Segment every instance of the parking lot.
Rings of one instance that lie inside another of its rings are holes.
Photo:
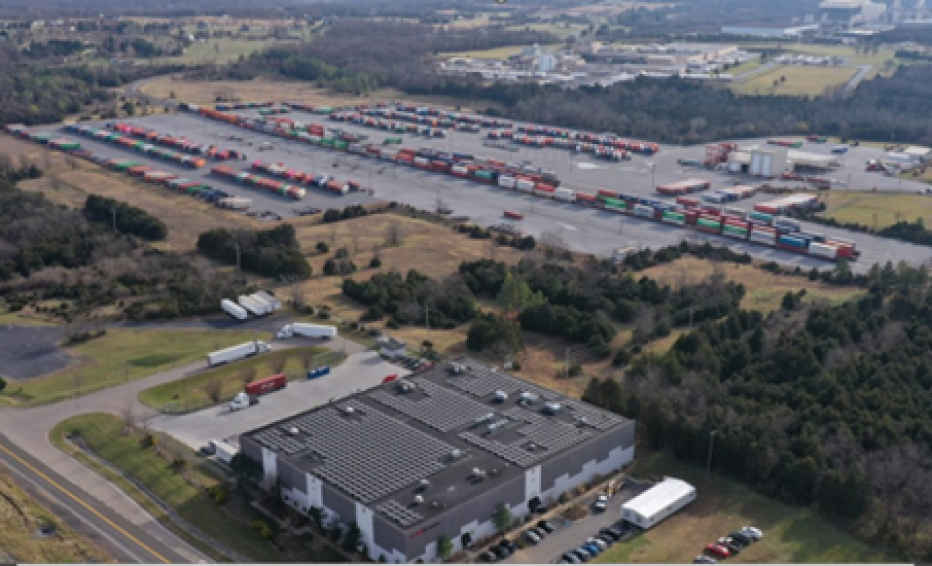
[[[262,396],[258,404],[239,411],[230,411],[226,404],[183,415],[161,415],[153,418],[147,422],[148,428],[165,432],[195,450],[206,444],[210,440],[232,440],[237,445],[235,438],[246,432],[349,395],[360,389],[368,389],[381,383],[386,376],[394,374],[401,376],[409,374],[407,370],[386,362],[375,352],[368,351],[350,355],[343,364],[333,369],[329,375],[313,380],[290,382],[285,390]]]
[[[578,502],[592,512],[584,517],[574,521],[558,518],[549,519],[555,529],[553,533],[548,535],[537,544],[528,544],[500,562],[508,564],[552,563],[559,559],[566,552],[577,548],[588,539],[598,534],[600,530],[620,525],[620,509],[621,505],[650,487],[649,483],[628,479],[622,489],[610,498],[607,509],[601,512],[592,510],[596,495],[589,495]],[[523,537],[523,529],[510,538]],[[624,545],[626,539],[615,543]],[[634,535],[632,530],[628,536]]]
[[[717,236],[701,235],[697,232],[517,192],[351,154],[339,152],[244,129],[187,113],[146,117],[129,121],[200,142],[247,151],[250,160],[238,163],[245,170],[252,159],[275,162],[310,173],[325,173],[344,181],[353,180],[374,190],[373,197],[360,192],[339,196],[310,188],[304,201],[292,201],[209,176],[209,167],[195,172],[115,146],[70,135],[91,150],[102,155],[126,157],[193,179],[200,179],[237,196],[252,198],[254,210],[269,210],[285,216],[293,215],[295,209],[309,205],[323,209],[377,200],[402,202],[421,209],[434,210],[441,199],[456,214],[484,226],[501,223],[503,210],[515,210],[525,215],[519,229],[538,238],[544,231],[554,233],[572,249],[607,257],[616,248],[626,246],[655,248],[677,244],[685,239],[723,244],[765,261],[772,260],[806,269],[830,267],[831,262]],[[656,156],[633,156],[630,161],[608,162],[558,149],[520,148],[516,153],[483,146],[483,134],[450,131],[445,139],[424,139],[405,134],[403,147],[430,147],[471,153],[512,162],[528,161],[555,172],[567,187],[593,191],[599,187],[611,187],[635,194],[656,197],[654,185],[689,178],[709,179],[714,190],[740,182],[756,183],[754,179],[677,165],[677,159],[704,157],[704,146],[684,147],[664,145]],[[931,258],[927,248],[858,233],[803,223],[804,229],[831,234],[856,242],[862,257],[851,266],[855,272],[864,272],[875,263],[906,261],[917,265]],[[841,169],[825,176],[846,182],[849,174],[855,187],[877,186],[879,190],[918,190],[925,185],[864,172],[864,160],[879,155],[883,150],[860,147],[851,149]],[[369,136],[377,144],[389,133],[344,122],[333,122],[311,114],[293,112],[293,119],[315,122]],[[735,203],[738,207],[750,209],[754,203],[773,198],[763,194]],[[830,152],[830,146],[806,143],[803,150],[815,152]],[[257,153],[254,147],[269,142],[270,150]],[[230,137],[242,138],[244,142],[229,142]],[[741,142],[746,146],[763,140]]]

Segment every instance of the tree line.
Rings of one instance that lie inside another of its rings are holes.
[[[888,265],[871,269],[869,293],[857,300],[835,306],[820,301],[801,306],[797,294],[787,293],[782,309],[766,317],[757,312],[735,311],[720,321],[705,321],[695,330],[680,337],[666,354],[646,354],[635,358],[622,383],[612,379],[591,381],[583,399],[638,420],[641,433],[652,448],[671,450],[677,457],[704,465],[709,453],[711,432],[716,430],[712,468],[750,484],[766,494],[795,504],[810,505],[915,560],[932,556],[929,517],[932,512],[932,419],[927,409],[932,400],[932,300],[927,269]]]
[[[206,260],[150,249],[130,235],[114,233],[110,228],[90,222],[83,212],[53,204],[40,194],[28,193],[15,188],[9,179],[14,174],[2,174],[0,178],[0,295],[10,310],[16,311],[41,301],[63,301],[51,313],[72,321],[101,306],[112,305],[132,319],[166,318],[217,313],[221,298],[238,294],[245,286],[236,276],[217,272]]]
[[[114,228],[121,233],[128,233],[144,239],[156,241],[165,239],[168,234],[168,229],[162,221],[140,208],[112,199],[95,195],[88,195],[83,210],[88,220],[106,225]]]
[[[208,257],[266,277],[281,278],[283,277],[305,279],[312,275],[312,269],[302,252],[293,226],[289,224],[283,224],[267,230],[235,229],[217,228],[200,234],[197,243],[197,249]]]

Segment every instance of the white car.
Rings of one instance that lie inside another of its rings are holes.
[[[755,527],[751,526],[743,526],[740,532],[744,533],[748,536],[756,541],[763,539],[763,534],[761,530]]]
[[[606,511],[608,504],[608,495],[599,495],[596,499],[594,503],[594,508],[599,511]]]
[[[525,538],[530,542],[534,544],[538,544],[541,540],[539,536],[532,531],[531,532],[530,530],[525,532]]]
[[[599,549],[603,551],[607,550],[608,546],[605,542],[594,537],[590,537],[587,541],[587,543],[596,545]]]

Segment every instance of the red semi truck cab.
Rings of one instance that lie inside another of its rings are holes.
[[[520,220],[524,219],[523,218],[523,214],[519,212],[513,211],[505,210],[503,214],[504,214],[504,217],[511,219]]]
[[[258,396],[285,388],[287,384],[287,380],[285,374],[275,374],[250,383],[246,384],[245,391],[249,396]]]

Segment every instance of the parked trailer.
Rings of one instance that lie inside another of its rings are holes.
[[[267,302],[271,304],[273,310],[278,310],[282,308],[282,304],[280,300],[279,300],[271,294],[265,291],[261,290],[253,294],[252,297],[259,297],[263,299]]]
[[[808,250],[810,255],[831,260],[837,259],[838,255],[838,248],[832,245],[815,242],[811,242]]]
[[[257,316],[263,316],[269,313],[270,311],[268,306],[261,302],[253,300],[251,297],[243,295],[238,297],[238,303],[247,310]]]
[[[294,335],[309,338],[331,339],[337,337],[337,329],[335,326],[303,323],[294,323],[290,325],[291,331]]]
[[[285,374],[275,374],[246,384],[245,389],[245,394],[255,397],[268,393],[280,390],[285,389],[287,385],[287,379]]]
[[[772,229],[760,227],[756,225],[752,227],[749,240],[761,244],[775,247],[777,239],[777,232]]]
[[[228,299],[223,299],[221,302],[221,308],[231,316],[239,320],[248,320],[248,314],[246,310],[234,302]]]
[[[504,217],[515,220],[523,220],[524,216],[521,212],[506,210],[502,213]]]
[[[261,341],[251,341],[239,345],[230,347],[225,349],[209,353],[207,356],[207,365],[214,366],[244,359],[254,356],[260,353],[269,352],[270,350],[268,343]]]

